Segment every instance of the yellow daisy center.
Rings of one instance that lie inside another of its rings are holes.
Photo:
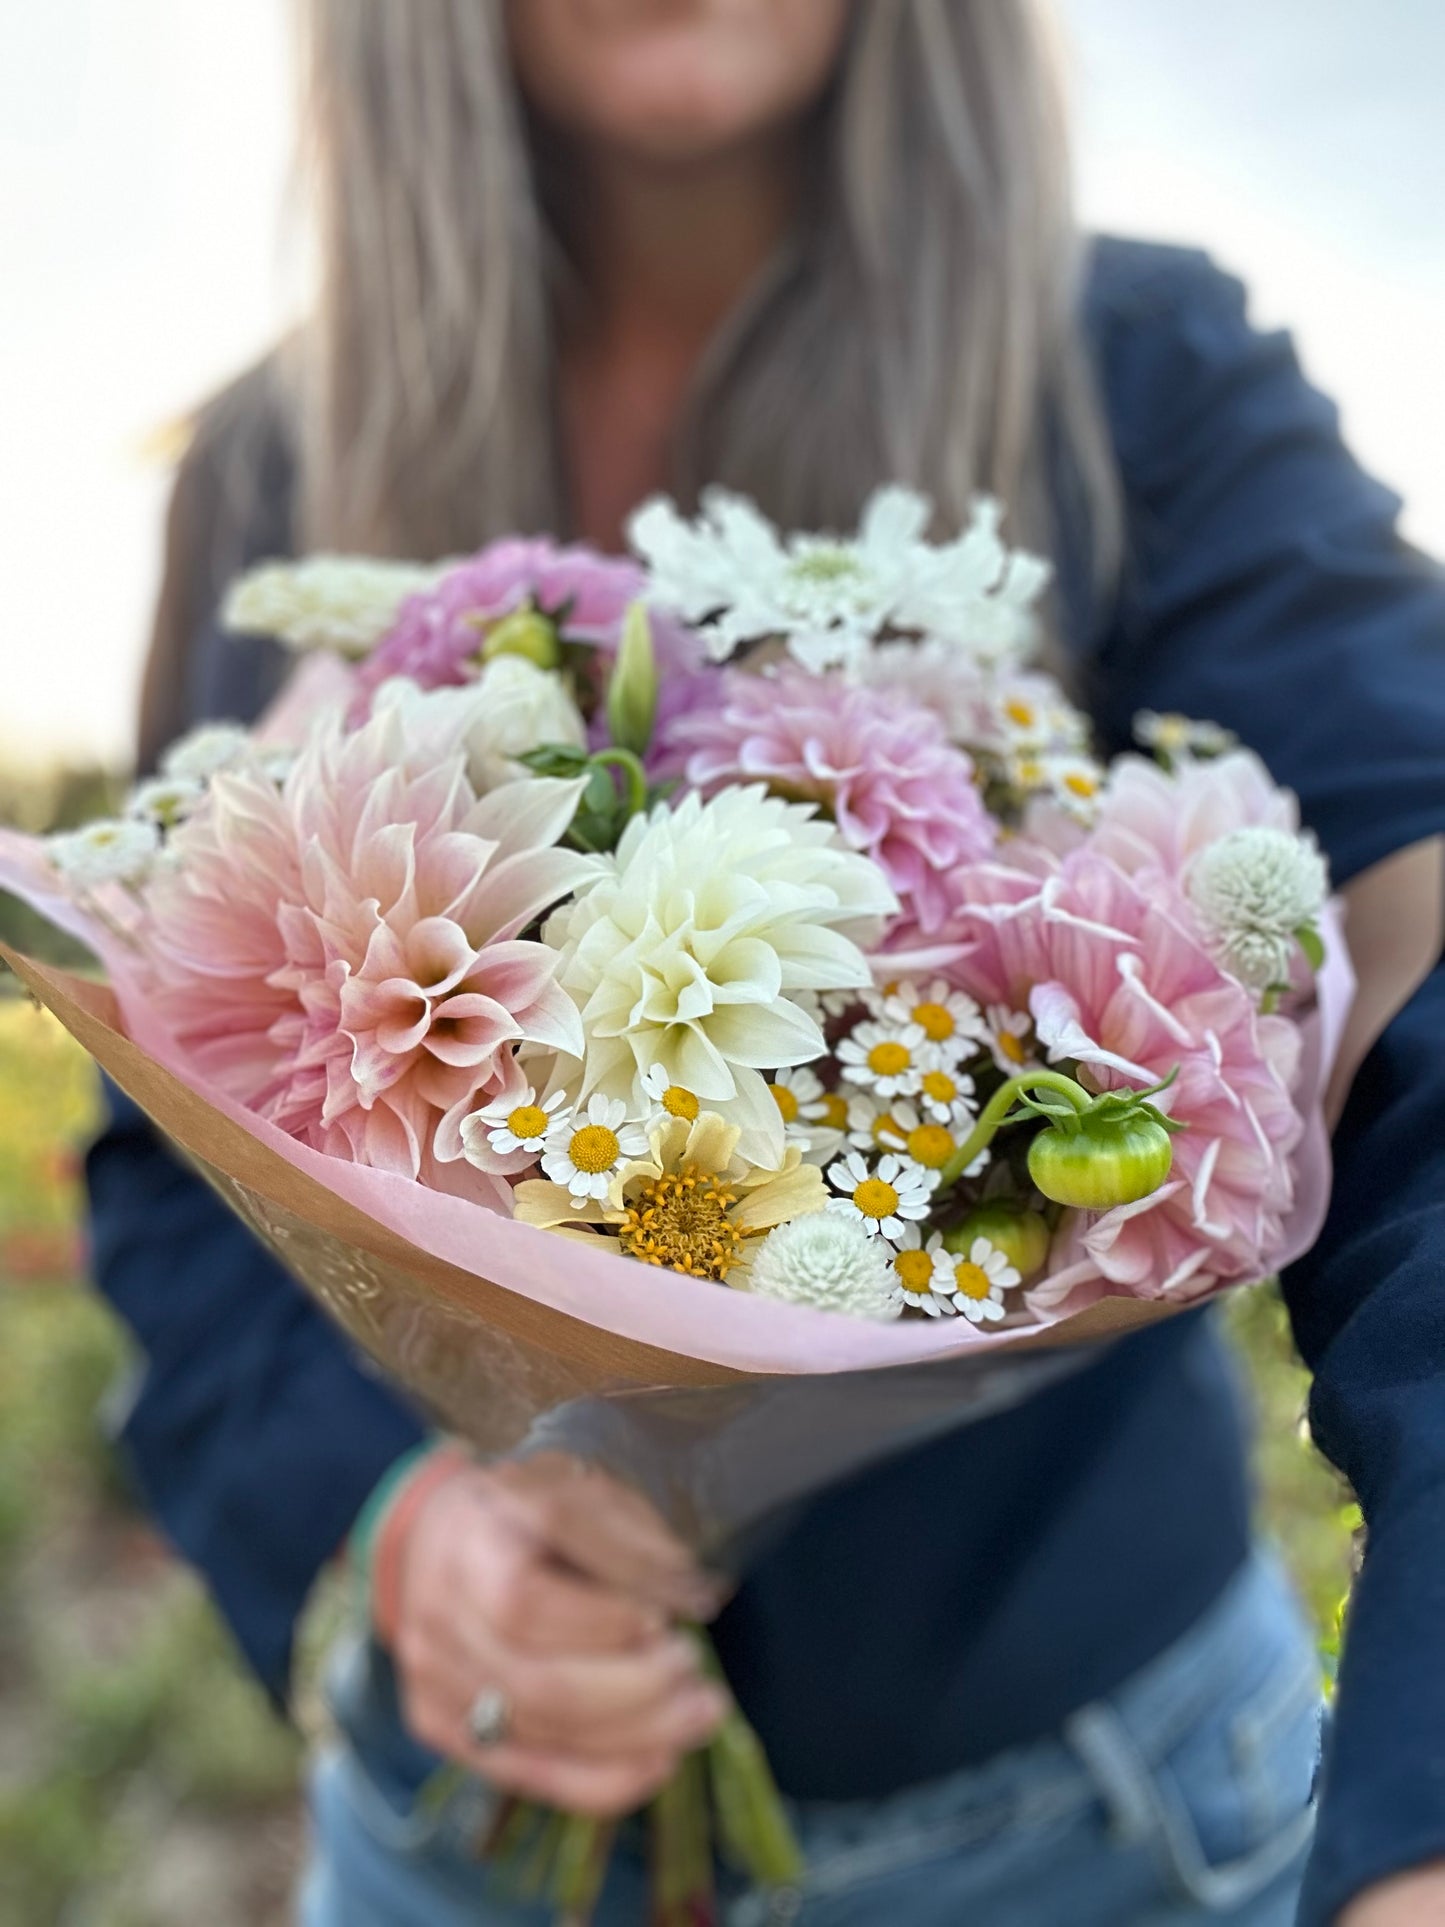
[[[799,1113],[799,1102],[794,1092],[780,1084],[773,1084],[770,1088],[775,1102],[785,1124],[792,1124],[797,1120]]]
[[[926,1295],[930,1290],[933,1271],[933,1260],[929,1253],[919,1249],[899,1251],[894,1258],[894,1268],[904,1290],[914,1295]]]
[[[817,1101],[821,1109],[820,1121],[830,1129],[840,1131],[846,1129],[848,1120],[848,1108],[846,1099],[837,1092],[824,1093]]]
[[[986,1271],[980,1266],[966,1259],[955,1266],[956,1291],[972,1300],[981,1301],[991,1296],[993,1285]]]
[[[525,1104],[513,1110],[507,1118],[507,1127],[519,1140],[527,1140],[539,1137],[547,1131],[549,1121],[547,1113],[539,1106],[534,1104]]]
[[[1025,1051],[1021,1040],[1018,1035],[1010,1031],[999,1031],[996,1040],[1000,1052],[1013,1063],[1022,1064],[1025,1060]]]
[[[1029,789],[1042,787],[1045,780],[1045,773],[1041,764],[1034,760],[1022,760],[1016,765],[1015,774],[1017,785],[1022,788]]]
[[[644,1183],[633,1200],[619,1232],[619,1244],[629,1256],[651,1264],[719,1282],[736,1263],[747,1233],[733,1223],[728,1214],[738,1196],[714,1174],[689,1166],[677,1173],[665,1173]]]
[[[956,1024],[953,1016],[946,1006],[936,1002],[922,1002],[913,1007],[912,1017],[922,1028],[930,1041],[943,1042],[954,1036],[956,1031]]]
[[[697,1095],[682,1087],[669,1086],[660,1100],[663,1109],[667,1114],[691,1122],[697,1118],[700,1107]]]
[[[1089,799],[1096,795],[1099,787],[1097,778],[1088,772],[1078,771],[1070,771],[1063,779],[1064,785],[1071,793],[1083,799]]]
[[[900,1075],[910,1067],[911,1056],[907,1046],[896,1040],[886,1040],[876,1044],[870,1049],[867,1059],[868,1068],[877,1075],[890,1077]]]
[[[852,1201],[865,1218],[882,1220],[892,1215],[899,1205],[899,1195],[895,1187],[883,1180],[875,1177],[866,1179],[856,1187],[852,1195]]]
[[[871,1132],[875,1144],[881,1148],[896,1148],[898,1144],[906,1135],[896,1121],[888,1113],[882,1113],[872,1121]]]
[[[1031,728],[1035,725],[1036,713],[1032,706],[1020,698],[1014,697],[1004,703],[1004,712],[1008,719],[1020,728]]]
[[[613,1131],[602,1125],[588,1124],[573,1134],[567,1151],[571,1162],[578,1171],[592,1175],[603,1173],[613,1166],[619,1155],[620,1147],[618,1139]]]
[[[941,1125],[930,1123],[917,1127],[907,1135],[906,1143],[909,1156],[916,1162],[929,1169],[939,1169],[945,1164],[955,1148],[954,1139],[951,1133]]]
[[[926,1072],[922,1080],[922,1089],[925,1095],[935,1102],[946,1104],[952,1104],[958,1096],[958,1087],[956,1082],[948,1073],[938,1070]]]

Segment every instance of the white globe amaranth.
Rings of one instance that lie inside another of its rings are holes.
[[[754,1256],[748,1275],[748,1289],[756,1295],[878,1321],[895,1319],[903,1309],[890,1246],[868,1233],[859,1219],[824,1210],[797,1218],[772,1229]]]
[[[625,1099],[638,1116],[650,1108],[643,1081],[655,1068],[742,1129],[740,1153],[755,1165],[776,1166],[783,1153],[783,1121],[764,1073],[817,1060],[827,1048],[809,993],[863,988],[871,981],[865,950],[874,945],[897,900],[877,864],[849,850],[811,805],[791,803],[753,786],[729,789],[705,803],[696,793],[631,820],[615,853],[548,922],[543,938],[559,951],[558,979],[581,1011],[587,1045],[579,1087]]]
[[[439,567],[378,558],[322,553],[291,561],[278,560],[259,563],[232,584],[222,607],[222,625],[234,633],[270,636],[297,650],[329,649],[348,657],[364,657],[390,630],[405,599],[432,586],[441,572]]]
[[[1322,855],[1310,840],[1271,827],[1255,825],[1237,829],[1198,853],[1185,876],[1188,896],[1206,934],[1224,966],[1252,988],[1262,991],[1287,981],[1300,927],[1313,926],[1328,895],[1328,870]]]

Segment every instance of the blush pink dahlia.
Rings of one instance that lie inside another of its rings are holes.
[[[333,723],[317,731],[280,789],[248,772],[217,778],[205,805],[173,838],[174,863],[147,892],[154,1005],[199,1069],[234,1097],[317,1150],[492,1203],[506,1190],[461,1159],[461,1119],[515,1082],[514,1049],[520,1042],[576,1053],[583,1047],[576,1007],[554,981],[555,953],[518,935],[591,872],[590,860],[555,846],[571,820],[579,785],[535,779],[504,785],[479,799],[467,779],[464,745],[439,743],[431,728],[424,754],[408,735],[404,709],[390,706],[350,736]]]
[[[1142,881],[1160,879],[1177,885],[1194,857],[1211,844],[1241,827],[1270,827],[1293,835],[1299,828],[1298,805],[1292,793],[1277,786],[1258,757],[1248,750],[1237,750],[1207,761],[1184,761],[1168,772],[1152,760],[1132,755],[1121,757],[1112,767],[1087,839],[1089,848]]]
[[[1161,891],[1147,891],[1112,863],[1082,850],[1044,878],[1000,864],[981,865],[966,878],[964,921],[973,925],[974,943],[949,974],[979,1002],[1031,1010],[1040,1044],[1053,1062],[1076,1061],[1084,1082],[1098,1089],[1140,1088],[1179,1073],[1157,1103],[1187,1128],[1173,1138],[1174,1171],[1162,1189],[1138,1203],[1067,1223],[1051,1255],[1050,1274],[1029,1296],[1035,1309],[1081,1304],[1110,1290],[1140,1296],[1193,1295],[1220,1281],[1253,1279],[1269,1272],[1293,1194],[1289,1156],[1304,1128],[1289,1093],[1297,1073],[1297,1031],[1286,1020],[1259,1016],[1247,991],[1224,972]]]
[[[724,677],[716,709],[682,718],[673,726],[672,739],[686,753],[685,774],[688,784],[710,794],[728,783],[764,781],[775,794],[818,803],[831,814],[844,843],[878,862],[901,901],[903,925],[930,934],[941,928],[950,910],[949,874],[982,858],[991,850],[996,832],[977,789],[970,758],[947,741],[942,721],[904,695],[786,669],[772,676],[733,672]]]

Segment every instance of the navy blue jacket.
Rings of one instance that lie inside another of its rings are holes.
[[[941,1441],[818,1496],[751,1572],[717,1628],[726,1668],[790,1792],[818,1797],[876,1796],[1044,1732],[1156,1653],[1210,1603],[1245,1554],[1250,1520],[1242,1426],[1230,1375],[1207,1317],[1186,1316],[1112,1348],[1073,1380],[980,1427]],[[1137,708],[1174,709],[1231,725],[1297,793],[1340,882],[1445,826],[1445,577],[1398,538],[1396,498],[1361,472],[1339,439],[1335,410],[1304,381],[1287,338],[1251,329],[1239,285],[1195,253],[1105,241],[1095,251],[1084,316],[1123,476],[1130,555],[1118,599],[1096,610],[1067,539],[1060,569],[1066,633],[1106,744],[1121,745]],[[1369,1551],[1352,1618],[1304,1920],[1323,1924],[1353,1891],[1445,1851],[1445,967],[1391,1026],[1363,1069],[1337,1138],[1337,1185],[1325,1235],[1284,1282],[1300,1348],[1314,1372],[1314,1437],[1354,1484],[1369,1523]],[[398,1392],[359,1365],[321,1314],[123,1102],[90,1159],[97,1278],[138,1334],[146,1370],[125,1431],[144,1488],[174,1542],[204,1573],[252,1663],[277,1694],[285,1689],[295,1617],[377,1476],[423,1429]],[[278,674],[274,653],[201,624],[188,706],[195,717],[253,714]],[[289,464],[281,450],[248,554],[285,549]]]

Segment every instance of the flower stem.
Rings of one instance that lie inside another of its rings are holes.
[[[1039,1069],[1024,1071],[1006,1081],[994,1094],[980,1115],[973,1129],[940,1170],[940,1190],[955,1183],[978,1155],[990,1144],[1015,1102],[1034,1088],[1042,1088],[1064,1097],[1078,1113],[1083,1113],[1094,1100],[1077,1082],[1061,1073]]]
[[[590,760],[595,767],[617,769],[623,775],[625,790],[625,802],[629,817],[640,814],[647,809],[648,787],[646,774],[640,759],[628,749],[614,747],[598,751]]]

